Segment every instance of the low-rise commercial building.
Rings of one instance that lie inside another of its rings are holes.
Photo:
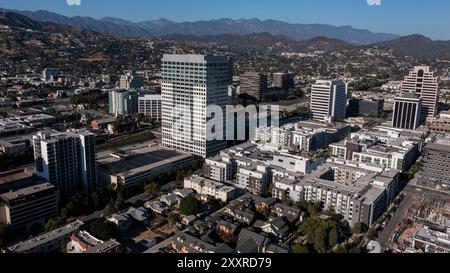
[[[43,226],[47,220],[58,215],[58,193],[55,187],[47,182],[43,184],[40,184],[1,194],[0,199],[3,205],[0,209],[0,218],[1,222],[10,225],[12,229],[29,229],[36,224]]]

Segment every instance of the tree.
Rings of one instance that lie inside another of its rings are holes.
[[[314,234],[315,235],[314,242],[314,247],[316,251],[320,253],[324,253],[326,252],[328,248],[327,243],[327,235],[326,230],[325,230],[322,228],[317,228],[319,229],[315,229]]]
[[[301,254],[306,254],[310,253],[310,252],[307,246],[299,244],[298,244],[291,246],[291,251],[292,253]]]
[[[352,230],[353,234],[358,235],[362,234],[362,233],[366,232],[367,228],[365,224],[361,223],[356,223],[358,224],[355,224]]]
[[[188,216],[197,214],[199,211],[200,205],[198,200],[193,197],[190,196],[190,197],[183,198],[180,203],[180,210],[181,214]]]
[[[328,238],[329,236],[329,244],[332,248],[333,247],[339,243],[339,235],[336,229],[332,229],[329,233]]]
[[[374,240],[377,236],[377,231],[375,229],[371,228],[370,228],[366,234],[366,237],[370,240]]]
[[[48,220],[44,227],[45,231],[51,231],[56,229],[60,226],[64,224],[65,220],[61,217],[56,217]]]
[[[149,184],[147,184],[144,188],[146,192],[152,195],[156,194],[159,191],[160,187],[156,182],[152,182]]]
[[[178,215],[176,213],[172,212],[170,212],[167,217],[167,219],[171,227],[173,227],[173,226],[176,222],[178,219]]]
[[[115,236],[117,231],[115,226],[114,223],[107,221],[102,220],[104,219],[96,219],[90,223],[88,228],[90,233],[91,233],[96,237],[102,240],[108,240],[114,237]]]

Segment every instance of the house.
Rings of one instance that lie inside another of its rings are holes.
[[[164,204],[158,201],[149,201],[144,204],[144,208],[152,210],[154,213],[161,214],[166,214],[168,211],[168,207]]]
[[[154,238],[146,238],[140,241],[139,242],[140,245],[148,249],[156,245],[157,244],[157,240]]]
[[[289,250],[284,247],[272,244],[271,244],[266,247],[265,253],[272,254],[284,254],[289,253]]]
[[[131,226],[132,222],[128,214],[113,214],[109,219],[108,217],[107,221],[114,223],[119,231],[123,232],[127,230]]]
[[[239,226],[224,220],[220,220],[217,224],[217,233],[219,234],[223,234],[231,236],[237,235],[236,234],[239,228]]]
[[[286,239],[289,234],[289,230],[290,230],[289,226],[289,222],[283,217],[276,217],[266,222],[261,228],[262,231],[269,234],[272,234],[281,240]]]
[[[255,205],[257,210],[260,211],[270,211],[271,208],[277,203],[277,199],[273,198],[260,198],[258,197],[255,201]]]
[[[252,211],[248,209],[244,210],[236,210],[235,213],[235,219],[240,222],[249,225],[251,225],[255,218],[255,213]]]
[[[169,193],[169,194],[161,196],[160,199],[160,201],[170,207],[177,205],[178,205],[181,199],[181,197],[175,194]]]
[[[237,248],[238,253],[264,253],[267,246],[269,245],[270,241],[266,236],[257,233],[249,230],[247,229],[242,229],[238,236],[238,239]]]
[[[148,210],[143,207],[137,208],[138,209],[131,207],[127,210],[126,214],[131,218],[138,222],[144,223],[148,221],[151,216],[151,214]]]
[[[194,215],[189,215],[191,216],[187,216],[183,217],[182,222],[183,225],[190,225],[198,218]]]
[[[182,198],[190,197],[191,196],[195,196],[195,194],[196,194],[194,190],[186,188],[182,188],[184,189],[176,189],[172,192],[176,195]]]
[[[286,217],[288,221],[293,222],[299,219],[301,211],[300,209],[296,207],[292,207],[287,205],[281,204],[276,204],[273,209],[272,212],[276,214],[279,217]]]

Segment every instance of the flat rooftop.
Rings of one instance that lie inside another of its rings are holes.
[[[14,182],[20,180],[33,178],[33,174],[25,169],[15,169],[17,170],[13,170],[5,172],[0,173],[0,184],[4,184]]]
[[[49,183],[44,183],[42,184],[36,185],[25,188],[15,191],[8,192],[0,195],[0,199],[2,199],[6,201],[10,201],[19,198],[48,190],[56,188],[51,184]]]
[[[191,157],[193,155],[159,147],[149,147],[136,151],[119,153],[113,153],[108,157],[101,158],[98,160],[100,164],[109,168],[113,174],[117,174],[130,175],[170,163],[176,161]]]
[[[37,247],[44,245],[54,240],[58,239],[62,237],[69,236],[74,232],[80,229],[80,227],[84,225],[84,223],[78,220],[52,231],[43,234],[35,237],[27,241],[21,242],[8,247],[6,251],[13,253],[25,253],[32,250]]]

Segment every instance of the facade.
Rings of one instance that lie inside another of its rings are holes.
[[[94,191],[98,188],[98,184],[96,162],[96,152],[95,135],[87,131],[81,131],[73,130],[62,133],[49,131],[43,131],[33,136],[34,155],[36,164],[36,174],[55,186],[63,196],[72,196],[80,192],[89,193]]]
[[[421,162],[421,170],[419,174],[419,183],[430,187],[435,188],[446,191],[450,191],[450,178],[449,174],[450,166],[450,138],[447,134],[446,136],[440,136],[432,143],[427,144],[424,149]]]
[[[130,115],[138,112],[138,95],[139,95],[137,91],[119,90],[113,90],[109,92],[109,113],[113,115]]]
[[[325,121],[329,122],[340,121],[346,118],[347,98],[347,84],[342,81],[332,80],[319,80],[312,86],[310,107],[311,111],[312,119],[318,121]]]
[[[227,186],[222,183],[205,178],[197,176],[192,176],[184,180],[184,188],[195,190],[198,194],[203,195],[209,196],[223,202],[226,202],[232,199],[236,196],[236,188],[229,186]]]
[[[58,215],[58,193],[55,187],[49,183],[45,183],[20,189],[16,191],[11,191],[0,195],[0,199],[4,205],[0,209],[0,222],[10,225],[12,229],[25,229],[29,230],[33,225],[37,224],[43,226],[47,220]]]
[[[219,182],[225,182],[229,181],[233,179],[236,172],[236,160],[233,158],[222,154],[213,158],[209,158],[205,160],[204,167],[204,175],[209,178]]]
[[[208,111],[207,106],[212,105],[219,106],[224,114],[228,100],[228,87],[230,75],[230,64],[231,60],[227,57],[219,56],[187,55],[164,55],[162,62],[162,140],[164,146],[188,152],[205,158],[210,155],[218,152],[226,147],[226,140],[224,142],[225,124],[223,115],[221,122],[219,116],[215,117],[218,124],[220,121],[223,127],[215,128],[215,135],[222,135],[222,140],[215,138],[209,141],[208,136],[213,132],[207,132]]]
[[[161,121],[162,110],[161,101],[161,95],[159,94],[145,94],[147,95],[139,96],[138,101],[138,113],[146,116],[158,121]]]
[[[420,125],[421,119],[422,99],[419,97],[410,93],[404,95],[401,97],[396,97],[394,100],[394,109],[392,123],[392,127],[401,129],[416,130]]]
[[[129,72],[121,76],[120,81],[120,88],[123,89],[127,90],[134,89],[140,89],[143,87],[144,83],[144,79],[142,76],[134,74],[135,73]]]
[[[429,66],[416,66],[404,79],[404,80],[401,84],[401,91],[403,94],[407,93],[411,93],[419,96],[422,98],[421,117],[421,123],[424,124],[427,120],[432,119],[436,116],[438,108],[439,94],[439,79],[435,75],[435,73],[431,71]]]
[[[247,72],[241,75],[240,76],[240,94],[246,94],[254,98],[259,101],[261,101],[262,95],[263,94],[267,91],[268,79],[267,75],[265,74],[254,72]]]

